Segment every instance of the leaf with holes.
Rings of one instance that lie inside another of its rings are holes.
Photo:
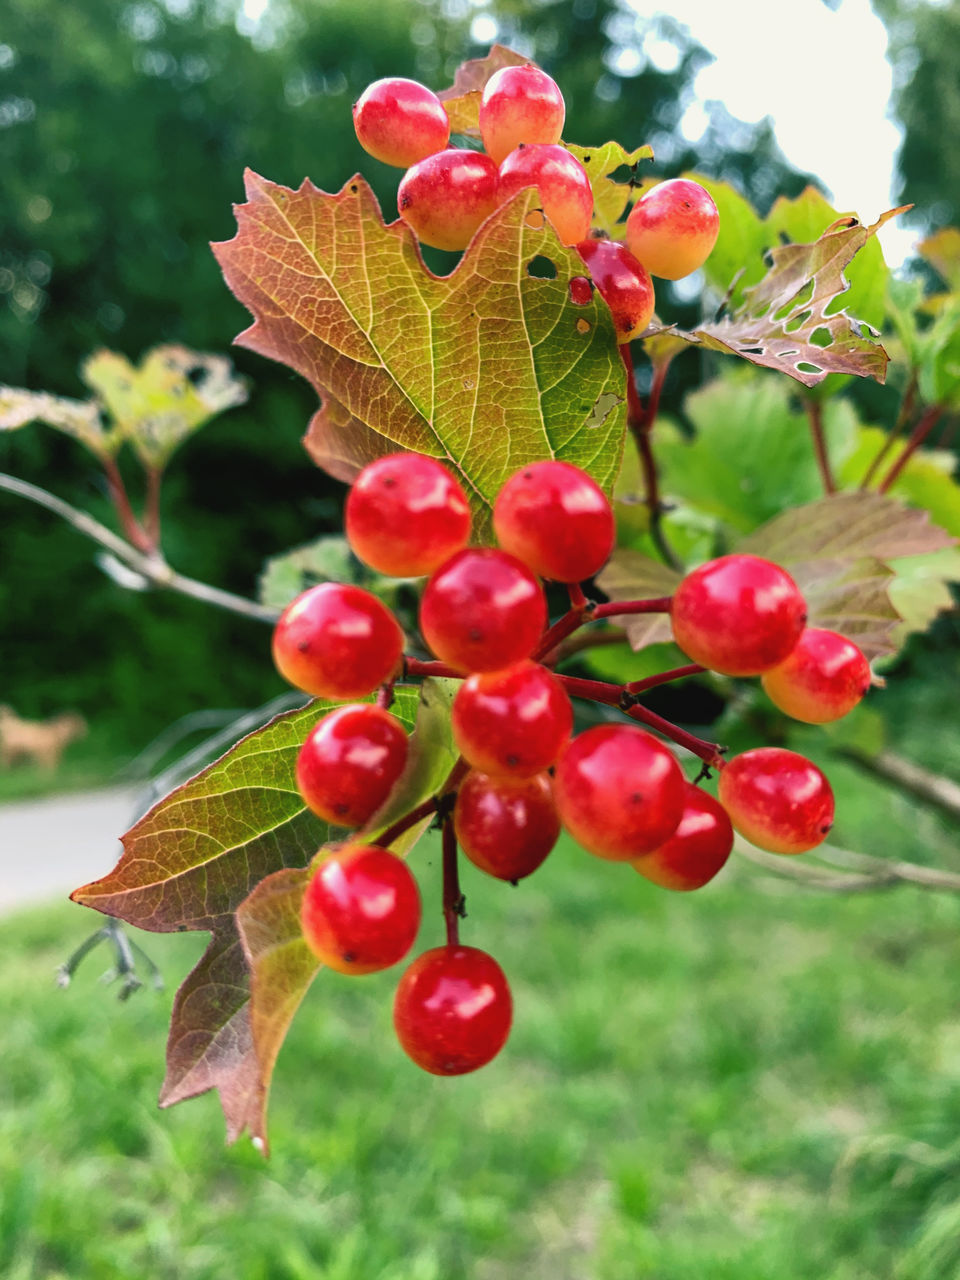
[[[554,456],[584,467],[605,490],[611,489],[620,463],[625,426],[623,375],[609,311],[596,297],[579,307],[570,300],[568,281],[584,272],[579,255],[562,245],[536,208],[536,190],[521,191],[483,224],[452,274],[437,278],[425,268],[412,233],[401,221],[386,226],[369,186],[358,176],[333,196],[306,182],[295,192],[247,174],[248,203],[237,208],[238,236],[214,247],[228,284],[256,318],[237,342],[291,366],[310,380],[324,402],[305,439],[314,461],[347,480],[370,458],[401,447],[441,458],[461,475],[473,502],[480,537],[487,535],[493,500],[507,477],[527,462]],[[550,260],[554,279],[531,275],[528,267],[537,256]]]
[[[452,86],[439,92],[437,96],[443,103],[450,121],[452,133],[480,138],[479,109],[483,89],[492,75],[504,67],[530,64],[530,60],[503,45],[494,44],[487,55],[482,58],[467,60],[457,68]]]
[[[742,304],[730,315],[703,325],[691,333],[671,328],[670,334],[711,350],[737,355],[755,365],[775,369],[812,388],[832,373],[847,373],[884,382],[888,357],[884,349],[856,319],[831,305],[848,288],[843,270],[884,223],[904,210],[890,210],[869,227],[847,218],[829,229],[813,243],[780,245],[771,250],[771,268],[759,283],[744,291]]]
[[[235,745],[225,756],[159,802],[123,837],[124,852],[115,869],[102,879],[75,891],[73,900],[139,927],[158,932],[206,930],[214,934],[206,953],[180,989],[174,1005],[161,1105],[169,1105],[214,1088],[219,1090],[230,1141],[247,1129],[263,1142],[266,1137],[265,1101],[271,1062],[259,1061],[251,1028],[249,975],[234,914],[261,882],[278,871],[303,869],[337,831],[305,809],[295,783],[295,760],[309,728],[335,704],[320,701],[281,716]],[[399,688],[393,711],[409,731],[414,727],[419,691]],[[431,782],[433,776],[425,767],[420,777]],[[432,742],[416,752],[432,750]]]
[[[230,362],[225,357],[198,353],[181,346],[160,346],[146,352],[137,368],[122,354],[102,349],[87,360],[81,373],[111,416],[121,437],[129,441],[147,468],[163,468],[176,448],[188,437],[216,415],[245,402],[248,396],[246,383],[234,373]]]
[[[598,147],[586,147],[567,143],[563,145],[583,164],[590,180],[594,196],[593,227],[615,236],[617,226],[629,202],[636,197],[636,188],[641,179],[639,168],[641,161],[653,159],[653,150],[648,144],[628,152],[620,143],[610,141]],[[631,172],[625,181],[613,179],[614,172],[625,167]]]
[[[62,432],[78,441],[100,458],[109,459],[114,455],[123,441],[117,431],[105,431],[101,419],[101,407],[97,401],[80,401],[58,396],[0,385],[0,431],[11,431],[38,421]]]

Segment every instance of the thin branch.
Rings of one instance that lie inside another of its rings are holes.
[[[593,611],[591,620],[597,620],[611,617],[651,613],[669,613],[671,605],[672,597],[666,596],[642,600],[626,601],[613,601],[596,606]]]
[[[691,664],[680,667],[636,681],[628,683],[624,686],[626,692],[633,695],[637,695],[648,690],[666,683],[689,676],[703,673],[707,669],[697,664]]]
[[[895,861],[821,845],[816,851],[816,856],[829,863],[851,869],[841,873],[794,857],[764,852],[738,839],[735,848],[740,856],[783,879],[798,881],[812,889],[840,892],[861,892],[888,889],[907,884],[929,891],[960,892],[960,875],[904,861]]]
[[[152,466],[146,468],[146,494],[144,510],[144,527],[153,547],[160,547],[161,522],[160,507],[160,493],[164,471],[162,466],[156,467]]]
[[[156,544],[134,514],[121,473],[114,458],[108,456],[101,459],[108,484],[110,497],[127,539],[134,547],[145,554],[150,554],[155,550]]]
[[[913,454],[925,440],[942,416],[943,406],[935,405],[926,410],[917,423],[899,456],[878,486],[878,493],[887,493],[899,476]]]
[[[280,612],[245,598],[187,577],[174,571],[158,553],[147,554],[127,542],[92,517],[39,487],[6,474],[0,474],[0,490],[9,492],[33,502],[55,513],[76,529],[111,552],[130,567],[157,586],[167,588],[238,615],[274,625]]]
[[[628,716],[644,724],[688,750],[699,758],[710,768],[721,769],[724,764],[723,754],[726,749],[722,745],[701,739],[676,726],[669,721],[644,707],[639,705],[635,705],[625,710]]]
[[[449,665],[439,661],[427,660],[421,660],[404,655],[403,660],[403,676],[434,677],[463,679],[463,672]]]
[[[459,945],[459,919],[465,915],[464,900],[459,884],[458,871],[458,851],[452,816],[448,816],[443,825],[442,840],[443,868],[443,912],[446,928],[447,946],[455,947]]]
[[[618,628],[596,632],[584,631],[570,636],[541,658],[544,665],[553,667],[576,654],[588,649],[622,644],[626,642],[626,633]]]
[[[882,446],[870,464],[859,486],[861,490],[866,490],[880,466],[886,458],[896,439],[900,434],[912,414],[917,391],[918,381],[917,371],[913,370],[899,409],[897,418],[891,430],[887,435]]]
[[[932,772],[890,751],[882,751],[875,755],[868,755],[849,749],[842,753],[863,769],[897,785],[901,789],[937,806],[955,818],[960,819],[960,785],[952,780]]]
[[[637,448],[644,481],[645,501],[648,511],[650,535],[662,559],[671,567],[679,570],[682,566],[664,536],[661,524],[662,511],[657,472],[650,437],[651,431],[658,411],[660,396],[667,369],[666,365],[655,366],[647,408],[642,405],[636,385],[634,368],[628,344],[622,344],[619,348],[626,375],[627,424]]]
[[[819,399],[811,398],[806,399],[805,403],[814,451],[825,494],[834,494],[836,487],[830,465],[823,424],[822,404]]]

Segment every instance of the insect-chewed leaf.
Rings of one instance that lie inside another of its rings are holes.
[[[439,92],[437,96],[443,103],[450,121],[452,133],[479,137],[479,109],[483,88],[494,73],[506,66],[529,65],[531,60],[501,44],[494,44],[484,57],[465,61],[456,70],[453,86]]]
[[[248,394],[245,382],[234,374],[230,361],[224,357],[194,352],[180,345],[160,346],[148,351],[137,368],[119,353],[102,349],[89,358],[81,370],[85,381],[94,390],[110,414],[121,437],[128,440],[147,466],[162,467],[182,441],[220,412],[245,402]]]
[[[101,406],[95,401],[82,401],[0,385],[0,431],[16,430],[37,420],[72,437],[84,445],[99,457],[108,458],[115,453],[121,442],[119,435],[105,431],[101,419]]]
[[[629,202],[635,197],[635,188],[640,181],[639,166],[641,161],[653,159],[653,150],[648,144],[628,152],[619,142],[610,141],[594,148],[569,144],[563,144],[583,165],[590,179],[594,196],[593,227],[612,235]],[[613,174],[624,166],[630,170],[630,176],[623,181],[614,179]]]
[[[886,212],[870,227],[848,217],[826,230],[814,243],[785,244],[771,249],[771,267],[761,281],[744,291],[742,303],[729,316],[704,324],[690,333],[672,328],[669,333],[686,341],[738,356],[756,365],[779,370],[807,386],[815,386],[831,373],[845,373],[884,381],[888,356],[864,325],[831,304],[848,288],[843,270],[883,224],[909,206]]]
[[[609,492],[619,468],[625,428],[623,374],[608,308],[596,298],[579,307],[569,298],[569,280],[584,273],[576,251],[562,246],[547,221],[537,229],[525,223],[536,207],[536,190],[521,191],[483,224],[451,275],[439,278],[426,270],[411,231],[401,222],[385,225],[372,192],[359,175],[333,196],[306,182],[295,192],[247,174],[248,203],[237,208],[238,234],[214,248],[228,283],[256,320],[236,341],[290,366],[309,379],[324,402],[305,439],[314,460],[341,478],[351,479],[366,461],[396,449],[413,449],[443,460],[461,475],[472,501],[481,538],[488,532],[493,500],[507,477],[527,462],[554,457],[582,466]],[[556,274],[530,274],[535,258],[547,259]]]

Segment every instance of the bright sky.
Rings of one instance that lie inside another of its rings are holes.
[[[770,115],[782,151],[798,168],[817,174],[830,189],[835,206],[871,222],[893,205],[892,188],[900,131],[887,115],[892,83],[891,69],[885,58],[887,31],[866,0],[843,0],[835,12],[818,0],[670,0],[628,0],[640,16],[667,15],[689,28],[692,36],[716,57],[695,79],[696,99],[684,118],[684,132],[693,142],[701,135],[704,102],[721,100],[732,115],[752,123]],[[890,224],[879,235],[889,265],[897,266],[905,259],[917,236]],[[644,45],[644,55],[667,70],[677,65],[675,46],[652,37]],[[483,0],[468,0],[478,10],[472,35],[479,41],[496,38],[495,24],[483,12]],[[246,17],[254,22],[269,8],[269,0],[243,0]]]

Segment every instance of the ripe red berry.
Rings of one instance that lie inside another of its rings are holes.
[[[497,208],[499,178],[497,168],[491,159],[480,152],[451,148],[430,156],[409,168],[398,186],[398,211],[422,243],[441,249],[462,250],[467,246],[479,226]]]
[[[611,312],[619,343],[624,344],[636,338],[646,330],[653,315],[655,303],[654,289],[648,272],[624,245],[612,240],[588,238],[576,245],[577,251],[590,270],[592,280]]]
[[[573,715],[570,700],[557,677],[538,662],[524,660],[504,669],[470,675],[457,692],[452,709],[452,730],[459,751],[474,768],[496,776],[519,778],[530,777],[550,767],[556,760],[572,731]]]
[[[783,748],[758,748],[732,758],[720,772],[719,785],[720,799],[737,831],[756,846],[774,853],[799,854],[821,844],[832,827],[834,815],[834,797],[829,783],[821,770],[803,756]]]
[[[309,733],[299,752],[296,765],[297,786],[307,806],[320,817],[335,825],[352,828],[363,825],[382,805],[405,767],[409,739],[399,721],[387,711],[373,704],[356,704],[340,707],[324,716]]]
[[[369,85],[353,107],[353,119],[358,140],[367,152],[388,165],[406,168],[447,146],[450,132],[450,123],[442,103],[430,89],[416,81],[397,77],[378,80]]]
[[[531,186],[537,188],[542,209],[563,244],[574,245],[588,236],[593,209],[593,191],[587,174],[579,160],[561,146],[542,144],[522,145],[510,153],[500,166],[499,203],[504,203],[519,191]]]
[[[308,884],[302,904],[301,919],[304,938],[311,951],[327,966],[345,974],[367,974],[397,963],[408,953],[417,935],[421,917],[421,905],[418,887],[408,867],[399,857],[377,846],[349,845],[338,850],[320,864]]]
[[[403,650],[403,633],[395,618],[382,602],[368,592],[351,585],[323,583],[301,594],[283,611],[273,635],[273,659],[280,674],[294,686],[317,697],[345,700],[367,696],[395,672]]]
[[[345,507],[345,532],[351,548],[362,561],[380,573],[398,577],[412,577],[429,574],[468,542],[471,521],[469,505],[460,483],[438,461],[417,453],[397,453],[378,459],[363,468],[350,490]]]
[[[485,548],[461,550],[435,573],[424,590],[420,608],[420,625],[426,643],[437,657],[462,672],[499,670],[530,656],[542,635],[547,618],[546,602],[539,583],[522,562],[500,550]]]
[[[554,796],[563,827],[588,851],[608,860],[627,861],[658,848],[676,831],[684,809],[684,779],[678,763],[668,748],[647,732],[630,725],[606,724],[591,728],[574,738],[561,756],[556,769]]]
[[[471,770],[460,786],[454,811],[455,832],[465,855],[480,869],[502,880],[517,881],[529,875],[540,866],[557,841],[560,831],[560,822],[553,799],[551,779],[545,772],[522,780],[503,779]]]
[[[795,719],[809,723],[826,723],[839,719],[853,709],[869,689],[871,676],[869,664],[860,649],[844,636],[829,630],[806,628],[796,646],[782,663],[762,675],[763,687],[776,706]]]
[[[797,644],[806,620],[806,603],[795,581],[780,567],[754,555],[728,555],[700,566],[685,577],[672,597],[671,620],[675,641],[688,657],[710,670],[736,676],[758,675],[783,661]]]
[[[397,989],[394,1008],[394,1025],[402,1047],[415,1063],[432,1074],[448,1076],[468,1073],[488,1063],[504,1047],[512,1022],[512,1000],[507,980],[499,964],[488,954],[474,947],[442,946],[423,953],[405,971]]]
[[[701,185],[691,180],[678,178],[660,183],[649,190],[638,200],[627,219],[626,242],[630,251],[653,276],[674,280],[689,275],[703,264],[713,248],[719,232],[719,215],[713,199]]]
[[[520,559],[540,576],[566,583],[580,582],[596,574],[610,556],[615,541],[615,521],[609,500],[592,478],[579,468],[563,461],[549,460],[531,464],[514,473],[503,486],[494,504],[493,519],[497,539],[503,549]]]
[[[712,795],[687,782],[684,791],[685,802],[682,816],[676,831],[662,846],[631,862],[635,869],[652,882],[669,889],[687,891],[698,889],[713,879],[727,861],[733,845],[733,828],[726,812]]]
[[[498,165],[520,144],[543,143],[548,144],[557,143],[562,135],[565,113],[565,105],[560,89],[550,76],[533,65],[505,67],[494,73],[484,87],[479,112],[479,126],[484,149]]]

